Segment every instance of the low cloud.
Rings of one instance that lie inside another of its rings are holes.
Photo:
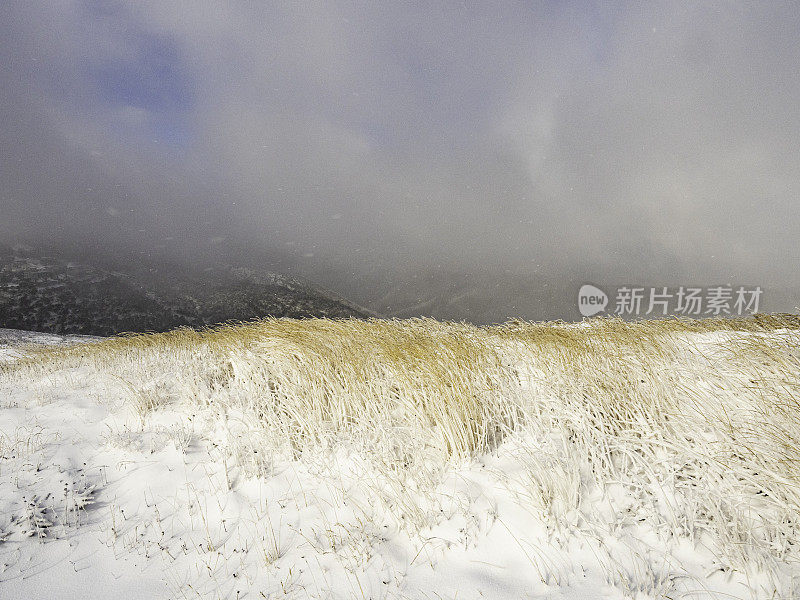
[[[87,245],[133,255],[158,247],[177,260],[196,260],[226,250],[233,258],[252,261],[267,255],[286,257],[285,264],[367,302],[375,275],[414,285],[409,273],[436,268],[474,273],[508,271],[510,277],[533,280],[538,276],[678,283],[741,282],[799,288],[796,201],[800,194],[800,90],[797,10],[789,3],[733,4],[507,3],[489,6],[326,3],[250,5],[163,1],[131,4],[90,2],[9,2],[0,7],[0,240]]]

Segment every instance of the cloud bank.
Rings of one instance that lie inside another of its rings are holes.
[[[10,1],[0,8],[0,240],[76,244],[129,256],[154,251],[176,260],[205,260],[224,250],[242,261],[282,256],[285,264],[363,302],[370,301],[370,283],[380,278],[411,284],[412,273],[430,269],[495,274],[531,281],[540,276],[672,284],[741,282],[798,290],[800,166],[800,46],[800,11],[790,3],[498,3],[281,3],[38,1]]]

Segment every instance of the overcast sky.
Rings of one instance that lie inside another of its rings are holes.
[[[6,0],[0,4],[0,241],[65,241],[125,252],[151,247],[181,258],[201,256],[212,247],[236,244],[239,252],[283,252],[298,264],[333,270],[344,292],[369,270],[403,278],[413,269],[506,270],[521,278],[561,273],[602,283],[611,279],[657,283],[741,283],[800,287],[800,210],[800,9],[793,2],[633,2],[223,2],[154,0],[132,2]]]

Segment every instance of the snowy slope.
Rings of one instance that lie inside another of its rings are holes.
[[[127,368],[112,369],[73,354],[59,359],[61,366],[0,370],[0,598],[496,598],[745,598],[800,594],[800,571],[785,537],[773,537],[774,551],[752,546],[750,571],[732,569],[711,531],[681,520],[702,496],[691,496],[672,470],[672,487],[656,480],[657,466],[616,464],[619,475],[595,486],[590,472],[569,469],[567,430],[521,430],[469,459],[439,460],[434,452],[413,469],[379,462],[384,458],[363,451],[385,441],[343,436],[286,453],[269,439],[270,431],[256,424],[246,404],[219,404],[219,397],[185,383],[183,373],[172,371],[174,356],[163,354],[164,371],[146,381],[134,379]],[[526,344],[515,339],[504,346],[506,359],[517,361],[515,393],[554,403],[557,395],[551,374]],[[38,345],[89,344],[95,341],[1,331],[0,350],[6,365],[17,364]],[[682,337],[687,354],[722,357],[736,335],[712,331]],[[796,332],[776,331],[769,335],[796,343]],[[663,461],[675,459],[664,439]],[[721,378],[708,376],[709,395]],[[788,499],[782,518],[794,518]],[[166,346],[139,351],[159,355]],[[232,362],[234,371],[253,366]],[[742,491],[741,502],[756,502]]]

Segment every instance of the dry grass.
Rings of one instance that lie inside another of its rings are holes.
[[[665,535],[709,546],[727,569],[766,574],[777,595],[798,592],[788,574],[800,558],[800,320],[793,315],[758,315],[753,318],[692,320],[674,319],[629,323],[616,319],[593,319],[582,324],[513,322],[488,328],[429,320],[266,320],[205,330],[124,336],[72,347],[29,350],[26,359],[0,366],[0,379],[22,382],[44,377],[54,382],[79,370],[92,377],[122,379],[130,390],[131,405],[143,419],[164,404],[180,402],[214,413],[222,423],[246,420],[248,436],[232,436],[231,454],[252,476],[270,468],[268,456],[351,447],[369,459],[396,490],[397,503],[410,502],[402,493],[413,478],[418,488],[437,466],[498,450],[504,440],[513,438],[526,478],[527,501],[551,521],[553,529],[599,537],[606,531],[645,520]],[[617,489],[632,501],[610,517],[588,503],[589,494]],[[424,528],[427,513],[409,505],[407,511]]]

